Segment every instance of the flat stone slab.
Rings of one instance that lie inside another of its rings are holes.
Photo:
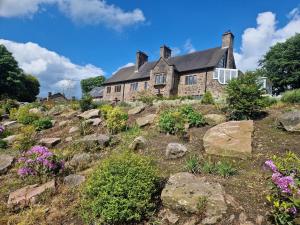
[[[79,127],[74,126],[73,128],[72,126],[69,130],[69,134],[74,133],[78,131],[79,131]]]
[[[3,139],[5,141],[9,144],[11,144],[17,139],[18,135],[11,135]]]
[[[286,131],[293,132],[300,132],[300,110],[292,110],[294,111],[287,112],[283,114],[279,117],[279,121],[282,126],[283,126]]]
[[[201,222],[201,224],[215,224],[218,220],[222,218],[222,215],[226,213],[227,209],[225,198],[225,192],[223,187],[218,183],[210,182],[209,183],[205,177],[198,177],[190,173],[185,172],[181,172],[171,176],[162,192],[161,197],[164,206],[171,209],[176,210],[184,211],[188,213],[193,213],[198,214],[201,210],[205,217]],[[203,203],[203,208],[199,209],[199,199],[205,199],[205,203]]]
[[[85,121],[89,124],[92,124],[94,126],[99,126],[101,124],[102,120],[103,119],[97,118],[93,118],[95,119],[89,119]]]
[[[76,111],[69,111],[71,112],[67,112],[60,115],[62,117],[66,118],[67,119],[71,119],[77,115],[79,113]]]
[[[64,182],[67,186],[71,187],[75,187],[78,186],[85,181],[85,177],[81,175],[73,174],[71,174],[64,178]]]
[[[16,127],[20,125],[17,121],[6,121],[5,123],[4,121],[2,125],[6,128],[11,128]]]
[[[55,189],[55,184],[54,180],[51,181],[46,183],[40,186],[37,185],[39,184],[30,185],[17,190],[9,194],[8,205],[8,207],[13,207],[17,205],[20,206],[27,206],[31,203],[35,203],[37,197],[41,194],[50,189],[53,190]]]
[[[99,117],[99,109],[92,109],[87,111],[86,111],[82,113],[79,115],[77,115],[81,118],[85,119],[89,119],[97,117]]]
[[[145,109],[145,106],[136,106],[138,107],[134,107],[134,108],[129,110],[128,113],[128,115],[133,115],[137,114],[141,112]]]
[[[61,139],[59,138],[42,138],[39,142],[40,144],[50,148],[51,147],[55,146],[56,145],[61,142]]]
[[[156,114],[148,114],[148,115],[136,119],[136,122],[139,127],[143,127],[147,125],[149,125],[153,123],[156,117]]]
[[[254,129],[253,120],[245,120],[243,121],[231,121],[217,125],[217,126],[213,127],[206,132],[203,138],[203,143],[206,153],[216,155],[222,156],[235,157],[244,159],[251,156],[252,148],[251,144],[252,142],[252,134]]]
[[[79,142],[83,142],[87,144],[97,144],[103,147],[107,146],[110,140],[110,137],[106,135],[102,134],[90,134],[92,135],[87,135],[83,137],[83,138],[79,140]]]
[[[6,173],[11,166],[13,162],[14,158],[11,156],[4,154],[0,154],[0,175]]]
[[[215,125],[226,122],[226,118],[225,115],[219,114],[206,114],[208,115],[204,115],[204,118],[206,122],[210,125]]]

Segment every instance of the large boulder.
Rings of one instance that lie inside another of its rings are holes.
[[[78,141],[84,143],[88,145],[96,144],[103,147],[107,146],[109,144],[110,138],[109,136],[102,134],[90,134],[92,135],[87,135],[85,136],[81,139]]]
[[[51,181],[46,183],[40,186],[39,186],[36,184],[27,186],[17,190],[9,194],[8,205],[8,207],[23,206],[27,206],[31,203],[35,203],[37,197],[43,193],[47,190],[54,190],[55,188],[55,181],[53,180]]]
[[[14,158],[11,156],[4,154],[0,154],[0,175],[6,173],[9,168],[10,168],[13,162]]]
[[[182,157],[186,154],[187,150],[187,148],[183,145],[179,143],[170,143],[167,145],[166,152],[166,157],[169,159],[174,159]]]
[[[208,182],[205,177],[198,177],[190,173],[185,172],[181,172],[171,176],[162,192],[161,197],[164,206],[174,210],[181,210],[190,213],[199,214],[197,213],[202,212],[205,218],[201,222],[201,224],[215,224],[218,220],[222,218],[222,215],[226,213],[227,207],[225,200],[225,192],[223,187],[218,183]]]
[[[245,120],[243,121],[231,121],[224,123],[218,125],[209,129],[205,134],[203,138],[203,143],[206,153],[215,155],[241,158],[243,159],[251,156],[252,148],[251,144],[252,140],[252,134],[254,129],[253,120]]]
[[[206,122],[210,125],[215,125],[226,122],[226,118],[225,115],[219,114],[206,114],[208,115],[204,115],[204,118]]]
[[[92,109],[87,111],[86,111],[79,115],[78,115],[79,117],[87,120],[88,119],[99,117],[99,109]]]
[[[61,139],[59,138],[42,138],[39,142],[40,144],[49,148],[54,146],[61,142]]]
[[[285,130],[292,132],[300,132],[300,110],[292,110],[294,111],[287,112],[281,115],[279,119],[280,124],[284,127]]]
[[[136,119],[136,122],[139,127],[143,127],[147,125],[149,125],[153,123],[156,117],[156,114],[149,114],[147,115]]]
[[[134,109],[130,109],[128,112],[128,115],[133,115],[137,114],[141,112],[145,109],[145,106],[141,105],[143,106],[139,106],[132,108]]]

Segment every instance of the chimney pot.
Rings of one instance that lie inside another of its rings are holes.
[[[168,47],[164,45],[160,47],[160,57],[165,58],[170,58],[171,56],[171,49]]]
[[[233,34],[230,30],[226,32],[222,35],[222,48],[233,48],[234,36]]]

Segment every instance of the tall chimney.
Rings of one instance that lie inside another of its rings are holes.
[[[136,54],[136,58],[135,71],[139,71],[139,69],[142,65],[148,61],[148,56],[146,55],[147,54],[141,51],[138,51]]]
[[[164,45],[160,47],[160,57],[165,58],[166,58],[166,59],[171,57],[171,49],[168,47]]]
[[[50,98],[52,96],[52,92],[48,92],[48,98]]]
[[[235,69],[235,63],[233,54],[234,36],[233,34],[230,30],[226,32],[222,35],[222,48],[226,48],[228,49],[227,51],[226,64],[226,68]]]

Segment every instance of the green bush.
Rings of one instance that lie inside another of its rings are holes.
[[[127,152],[118,155],[114,155],[103,161],[97,169],[92,174],[83,188],[82,195],[81,210],[83,218],[87,224],[128,224],[133,222],[137,222],[152,214],[155,209],[154,199],[157,193],[157,185],[159,180],[157,176],[157,171],[148,158],[132,153]]]
[[[35,114],[36,113],[31,113],[29,112],[30,108],[30,105],[25,105],[18,108],[19,109],[14,108],[10,110],[10,119],[14,119],[21,123],[25,125],[32,124],[34,121],[39,119],[39,115]]]
[[[6,113],[10,113],[10,110],[14,108],[18,108],[19,107],[19,103],[16,101],[12,99],[7,99],[2,106],[2,108]]]
[[[297,89],[293,90],[284,92],[283,97],[282,95],[281,101],[285,102],[286,103],[300,103],[300,89]]]
[[[39,119],[33,122],[34,127],[35,125],[36,130],[40,131],[41,130],[48,129],[52,127],[52,123],[50,118],[43,118]]]
[[[113,106],[112,105],[104,104],[106,105],[101,105],[99,108],[100,111],[102,116],[103,116],[104,119],[107,119],[107,116],[109,112],[113,109]]]
[[[7,148],[8,145],[6,141],[0,139],[0,149],[4,149]]]
[[[35,144],[36,132],[36,130],[34,126],[30,125],[29,126],[25,126],[21,128],[20,132],[21,134],[17,136],[16,140],[13,145],[13,149],[21,151],[25,151],[27,150]]]
[[[188,105],[184,106],[183,106],[178,109],[168,109],[164,111],[160,114],[159,121],[159,127],[161,131],[166,133],[173,134],[180,134],[184,133],[185,128],[185,124],[189,124],[189,126],[193,127],[197,127],[205,125],[205,121],[201,113],[196,112],[192,106]]]
[[[263,108],[264,107],[269,107],[277,103],[278,102],[276,98],[269,96],[263,96],[262,101]]]
[[[126,129],[127,126],[128,114],[126,113],[118,107],[116,107],[114,108],[108,112],[106,122],[106,124],[109,130],[112,134],[115,134]]]
[[[263,99],[262,93],[261,86],[257,81],[257,75],[253,72],[248,72],[241,76],[236,79],[231,80],[226,87],[228,110],[230,114],[230,118],[235,120],[246,119],[252,119],[256,117],[260,112],[264,106],[262,99]]]
[[[201,103],[204,104],[214,104],[214,99],[210,91],[206,91],[201,100]]]
[[[79,105],[82,112],[92,109],[93,109],[97,106],[93,103],[93,100],[91,96],[85,96],[79,101]]]

